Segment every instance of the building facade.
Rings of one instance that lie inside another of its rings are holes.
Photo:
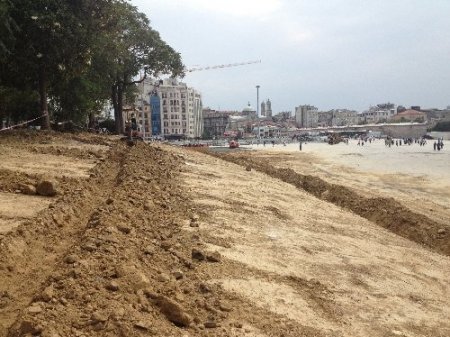
[[[224,137],[225,132],[229,123],[229,116],[233,113],[229,112],[217,111],[209,109],[203,109],[203,117],[204,127],[203,136],[206,138],[219,138]]]
[[[360,120],[360,116],[357,111],[345,109],[335,109],[330,111],[331,117],[331,126],[338,126],[355,125],[359,124]]]
[[[402,122],[417,122],[422,123],[426,121],[427,119],[427,115],[423,112],[421,112],[416,110],[410,109],[404,111],[397,114],[391,118],[391,121]]]
[[[295,120],[299,128],[313,128],[318,126],[318,110],[316,107],[309,105],[302,105],[295,108]]]
[[[154,136],[185,138],[193,138],[202,137],[203,131],[202,98],[200,92],[175,79],[167,79],[156,82],[148,79],[139,88],[142,94],[137,97],[145,97],[143,107],[148,106],[148,114],[144,114],[144,120],[139,116],[137,116],[140,124],[145,126],[146,132]]]
[[[362,121],[369,124],[374,123],[381,123],[386,122],[392,118],[396,113],[395,104],[389,103],[382,103],[384,104],[379,104],[375,106],[371,106],[368,110],[363,112],[360,116]]]

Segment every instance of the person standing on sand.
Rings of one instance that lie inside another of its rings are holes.
[[[434,151],[435,151],[437,147],[437,143],[435,142],[434,141],[433,147]]]
[[[299,150],[302,151],[302,141],[300,141],[299,146]]]

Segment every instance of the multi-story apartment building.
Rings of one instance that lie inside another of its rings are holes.
[[[303,128],[313,128],[318,126],[318,110],[316,107],[309,105],[302,105],[295,108],[295,119],[298,127]]]
[[[362,120],[367,123],[375,123],[386,122],[392,118],[396,113],[395,104],[389,103],[385,103],[383,104],[379,104],[375,106],[371,106],[368,110],[363,112],[360,116]]]
[[[135,100],[134,105],[130,105],[129,107],[124,107],[123,112],[124,116],[124,120],[129,121],[131,117],[131,114],[135,115],[139,126],[139,130],[147,137],[151,135],[151,109],[149,101],[148,91],[153,85],[148,78],[137,85],[138,93]]]
[[[229,121],[229,116],[234,112],[217,111],[213,110],[209,109],[203,109],[204,132],[203,133],[205,137],[210,138],[216,138],[223,137],[228,125]]]
[[[332,111],[319,111],[318,114],[318,126],[321,127],[327,127],[332,125],[333,115],[331,112]]]
[[[338,126],[355,125],[359,124],[360,120],[360,116],[357,111],[345,109],[334,109],[329,112],[331,115],[331,126]]]
[[[151,120],[151,134],[155,136],[196,138],[202,136],[203,132],[202,99],[200,92],[175,79],[166,79],[156,83],[149,80],[147,81],[148,85],[143,85],[143,91],[149,98],[149,109],[152,115],[146,120]]]

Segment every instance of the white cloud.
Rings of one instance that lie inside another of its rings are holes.
[[[287,20],[280,23],[277,29],[279,34],[281,35],[281,39],[286,43],[294,47],[297,45],[305,43],[312,40],[316,35],[313,30],[313,27],[307,27],[297,22],[291,20]]]
[[[203,0],[173,0],[169,1],[152,1],[161,3],[162,6],[176,8],[184,7],[185,9],[189,9],[197,11],[210,12],[214,14],[226,15],[239,18],[259,19],[262,20],[270,18],[275,12],[281,8],[282,4],[282,0]]]

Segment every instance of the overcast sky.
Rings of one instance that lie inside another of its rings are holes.
[[[270,98],[274,113],[294,110],[295,106],[306,104],[316,105],[321,111],[336,108],[347,108],[363,111],[371,105],[387,102],[408,106],[417,105],[427,108],[433,107],[444,108],[450,104],[450,0],[164,0],[134,0],[130,1],[150,18],[152,27],[160,32],[163,39],[182,55],[186,67],[215,65],[256,60],[263,61],[258,64],[189,73],[183,81],[201,91],[203,98],[203,105],[222,110],[242,110],[249,102],[256,109],[256,85],[260,85],[260,101]]]

